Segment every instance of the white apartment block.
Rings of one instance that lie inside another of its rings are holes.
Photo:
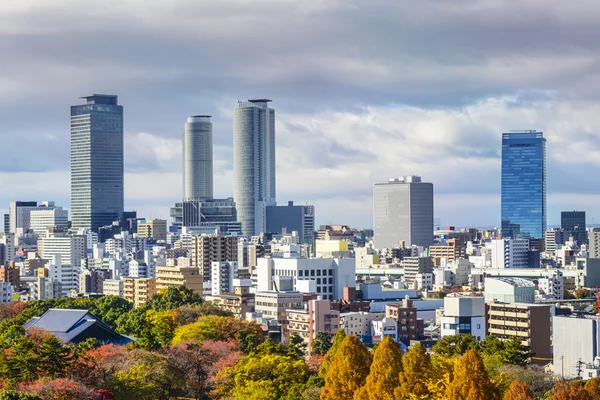
[[[421,274],[417,274],[413,283],[413,287],[417,290],[431,290],[433,289],[434,277],[433,273],[423,273]]]
[[[259,258],[257,268],[257,291],[262,292],[276,289],[272,283],[280,277],[291,277],[293,290],[297,290],[296,285],[297,281],[302,280],[312,280],[316,282],[316,287],[317,293],[325,300],[337,300],[343,297],[343,287],[352,287],[356,285],[355,274],[355,262],[354,258],[321,258],[307,259]]]
[[[211,294],[214,296],[219,296],[223,293],[233,291],[233,279],[237,277],[238,265],[237,261],[225,261],[223,262],[212,262],[211,267]]]
[[[360,337],[363,336],[367,336],[371,335],[371,326],[373,321],[382,321],[385,317],[385,313],[363,312],[349,312],[340,314],[340,327],[343,328],[346,334],[352,334]]]
[[[529,239],[497,239],[491,241],[492,255],[492,268],[527,268],[529,265],[528,259],[529,245]]]
[[[42,259],[52,260],[54,256],[59,255],[62,265],[80,268],[82,260],[87,258],[86,236],[80,236],[48,235],[39,238],[38,243],[38,253]]]
[[[538,279],[538,290],[542,298],[552,300],[560,300],[564,299],[564,276],[562,271],[556,270],[549,277],[543,278]]]

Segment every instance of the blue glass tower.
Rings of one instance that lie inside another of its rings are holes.
[[[71,106],[71,204],[72,228],[90,228],[95,231],[100,227],[110,225],[122,216],[124,205],[124,161],[123,110],[122,106],[118,105],[117,96],[111,95],[92,94],[81,98],[87,100],[86,104]]]
[[[546,141],[542,132],[530,131],[516,131],[508,133],[503,133],[502,142],[501,232],[503,238],[527,238],[542,239],[546,228]]]

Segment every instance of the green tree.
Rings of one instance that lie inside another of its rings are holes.
[[[479,344],[477,340],[473,335],[467,334],[460,334],[441,338],[433,348],[433,350],[436,354],[447,357],[450,357],[463,354],[469,350],[479,350]]]
[[[195,293],[190,289],[183,286],[178,287],[171,287],[162,290],[151,298],[143,307],[145,309],[151,309],[159,311],[165,311],[172,310],[184,305],[188,305],[201,304],[203,301],[201,296]]]
[[[347,335],[339,346],[334,358],[329,367],[325,377],[325,384],[321,393],[321,399],[326,400],[343,400],[352,399],[356,391],[364,384],[369,373],[370,366],[372,361],[370,352],[359,339],[354,335]]]
[[[247,337],[252,334],[258,335],[262,334],[262,328],[256,323],[243,320],[239,320],[231,317],[226,317],[211,315],[207,315],[199,318],[197,322],[176,328],[172,342],[172,346],[187,340],[211,340],[218,341],[234,339],[238,339],[242,337]]]
[[[430,355],[426,351],[419,342],[411,347],[407,353],[402,358],[402,370],[399,375],[399,385],[394,391],[396,398],[402,399],[409,398],[413,395],[419,397],[424,397],[429,395],[428,383],[431,378],[433,369]]]
[[[508,389],[503,396],[503,400],[533,400],[534,398],[532,393],[529,387],[524,383],[520,381],[515,381],[510,384]]]
[[[500,353],[505,364],[519,365],[522,366],[529,364],[532,355],[530,347],[522,344],[520,339],[516,336],[504,342],[504,349],[501,350]]]
[[[575,290],[574,294],[575,298],[579,299],[583,299],[588,298],[592,296],[592,293],[590,289],[584,288],[580,288],[576,290]]]
[[[15,391],[10,390],[7,390],[0,392],[0,400],[42,400],[42,398],[36,395],[28,393],[19,393]]]
[[[328,369],[336,354],[339,347],[345,338],[346,336],[344,329],[340,328],[337,332],[333,339],[332,345],[326,355],[319,371],[319,375],[323,377],[326,375]]]
[[[302,337],[297,334],[298,333],[294,333],[290,336],[289,343],[286,347],[286,354],[294,358],[299,359],[304,357],[306,353],[306,349],[307,345]]]
[[[369,374],[366,379],[366,384],[357,391],[354,397],[355,400],[394,400],[394,390],[399,384],[399,375],[402,370],[402,352],[398,343],[392,340],[390,336],[385,336],[373,354],[373,361],[371,365]]]
[[[126,300],[118,296],[104,296],[94,300],[89,310],[94,315],[101,319],[105,323],[115,329],[117,320],[120,316],[128,312],[133,308],[133,304]]]
[[[481,356],[474,350],[469,350],[459,359],[454,368],[454,377],[446,391],[446,400],[479,400],[484,399],[491,400],[495,400],[499,398],[499,394],[497,388],[492,384],[486,371]]]
[[[311,355],[325,355],[329,350],[332,346],[332,335],[326,332],[318,332],[315,337],[311,345]]]
[[[72,349],[64,345],[55,336],[51,336],[43,340],[37,351],[39,367],[43,374],[53,378],[64,376],[65,371],[73,359],[74,355]]]

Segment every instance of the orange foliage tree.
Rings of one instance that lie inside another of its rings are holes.
[[[356,391],[365,384],[366,379],[369,374],[369,369],[372,361],[370,352],[359,339],[354,335],[347,335],[338,348],[335,356],[329,367],[325,376],[325,385],[321,393],[321,400],[345,400],[352,399]]]
[[[390,336],[386,336],[378,346],[373,355],[373,362],[371,365],[370,372],[366,380],[366,384],[356,392],[354,400],[394,400],[394,389],[399,385],[399,375],[402,369],[402,352],[398,343],[392,340]]]
[[[417,343],[409,349],[409,350],[402,358],[402,370],[399,375],[399,385],[394,391],[396,399],[404,399],[412,396],[421,397],[429,395],[428,383],[431,377],[433,369],[430,356],[421,345]]]
[[[529,387],[524,383],[520,381],[515,381],[510,384],[508,389],[503,396],[503,400],[534,400],[533,394]]]
[[[591,400],[593,399],[590,395],[584,388],[579,381],[575,381],[570,383],[565,382],[564,380],[560,380],[555,386],[554,392],[550,398],[550,400]]]
[[[469,350],[462,356],[456,364],[454,370],[454,379],[447,388],[446,395],[446,400],[479,400],[484,399],[491,400],[495,400],[499,398],[499,394],[497,389],[491,382],[487,373],[481,356],[475,350]]]

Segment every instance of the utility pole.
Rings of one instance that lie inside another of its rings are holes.
[[[583,361],[582,363],[581,358],[579,358],[577,362],[577,373],[578,379],[582,379],[581,375],[582,373],[582,369]]]
[[[564,355],[561,355],[561,376],[564,381]]]

